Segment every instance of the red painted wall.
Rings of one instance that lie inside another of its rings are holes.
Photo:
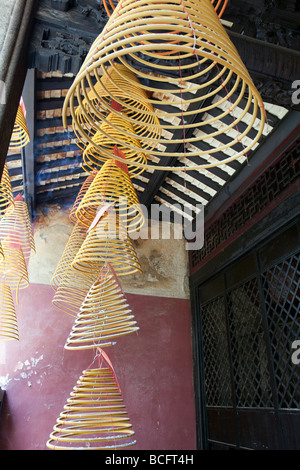
[[[194,450],[196,445],[192,366],[190,307],[188,300],[128,294],[126,296],[140,328],[138,332],[120,338],[116,345],[105,349],[114,367],[131,422],[135,431],[137,443],[131,450]],[[45,450],[47,441],[54,425],[82,371],[92,366],[95,351],[91,350],[81,351],[64,350],[64,346],[75,319],[52,306],[53,291],[50,286],[35,284],[31,284],[28,288],[19,292],[19,303],[16,307],[20,340],[0,343],[0,383],[5,383],[6,395],[0,419],[0,450]]]

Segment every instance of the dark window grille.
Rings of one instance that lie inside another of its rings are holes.
[[[238,407],[269,407],[273,406],[268,367],[267,362],[267,356],[265,336],[262,321],[262,310],[260,302],[258,284],[256,277],[228,293],[228,302],[229,330],[232,355],[233,377],[236,389],[236,403]]]
[[[190,265],[192,269],[201,265],[205,258],[210,255],[224,242],[230,239],[234,234],[248,223],[258,214],[271,203],[300,176],[300,139],[291,149],[284,153],[279,161],[269,168],[232,206],[230,206],[216,222],[211,225],[205,233],[203,247],[199,250],[190,251]]]
[[[250,252],[215,276],[198,287],[199,297],[199,333],[202,355],[202,370],[205,389],[202,403],[206,414],[206,430],[203,434],[207,437],[208,448],[217,448],[226,444],[230,447],[249,448],[300,449],[300,366],[292,362],[293,349],[291,344],[296,340],[300,340],[300,253],[299,249],[300,227],[297,222],[278,236]]]
[[[295,367],[291,360],[291,345],[295,339],[300,339],[300,254],[297,253],[271,268],[263,273],[263,286],[272,353],[274,358],[274,370],[278,393],[279,403],[280,408],[293,408],[298,409],[300,405],[300,367]]]
[[[225,309],[225,303],[223,298],[219,297],[208,303],[202,306],[202,317],[204,353],[205,381],[205,385],[207,392],[206,398],[208,406],[232,406],[232,398],[230,382],[230,368],[227,341]]]

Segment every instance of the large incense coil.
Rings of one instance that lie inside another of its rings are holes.
[[[93,137],[103,122],[103,117],[106,118],[112,113],[116,113],[122,117],[126,121],[130,122],[133,129],[130,129],[130,138],[138,135],[140,140],[139,149],[136,153],[140,153],[140,148],[152,149],[156,144],[156,139],[160,137],[161,130],[159,120],[154,111],[152,104],[148,102],[148,94],[140,87],[140,83],[135,74],[121,64],[114,64],[104,71],[102,78],[97,74],[98,80],[89,92],[85,88],[86,98],[80,100],[80,105],[76,110],[76,116],[72,122],[74,131],[78,139],[77,144],[83,150]],[[109,138],[111,136],[106,134],[103,127],[101,133]],[[80,132],[83,128],[85,133]],[[148,139],[144,141],[144,136]]]
[[[214,9],[218,15],[219,18],[221,18],[226,8],[228,1],[229,0],[211,0],[212,6],[213,4]],[[115,5],[113,4],[112,0],[103,0],[103,4],[108,15],[110,17],[112,13],[115,9]],[[117,0],[118,3],[119,0]]]
[[[9,149],[14,149],[16,150],[21,148],[27,145],[27,144],[30,140],[29,134],[25,118],[23,111],[20,105],[19,104],[18,108],[13,129],[9,146]]]
[[[55,425],[46,446],[53,450],[107,450],[120,449],[135,445],[136,441],[132,439],[134,434],[123,399],[112,370],[108,367],[103,367],[96,369],[84,370],[69,398]]]
[[[109,209],[100,219],[97,224],[90,228],[85,239],[74,260],[71,265],[71,267],[83,273],[87,273],[98,274],[101,268],[107,263],[111,265],[118,276],[127,275],[137,272],[141,272],[141,267],[131,240],[129,238],[126,230],[115,211]]]
[[[144,149],[145,156],[186,158],[186,150],[189,149],[188,155],[193,161],[193,166],[187,166],[186,170],[199,170],[225,164],[248,154],[261,137],[265,123],[265,109],[261,98],[253,82],[236,49],[222,25],[209,0],[167,0],[149,3],[144,0],[124,0],[118,5],[104,29],[92,46],[76,78],[65,99],[63,115],[64,126],[66,127],[67,108],[70,106],[71,115],[83,139],[92,140],[76,120],[74,104],[75,96],[82,108],[81,94],[87,99],[87,89],[95,90],[91,75],[100,81],[100,75],[105,75],[110,66],[119,61],[137,76],[140,82],[140,87],[148,93],[148,103],[155,107],[155,100],[151,97],[154,93],[164,95],[172,94],[177,98],[172,101],[175,112],[160,111],[160,120],[173,118],[178,120],[177,124],[160,124],[162,137],[153,139],[144,136],[142,141],[158,145],[150,151]],[[168,148],[169,139],[164,136],[166,132],[182,129],[182,137],[172,139],[172,144],[184,144],[182,151],[171,152]],[[174,171],[181,171],[181,167],[134,162],[137,167],[157,170]],[[185,107],[182,106],[182,78],[192,86],[187,90],[194,96],[184,100]],[[210,140],[226,134],[226,141],[215,147],[209,146]],[[200,107],[204,119],[201,121],[190,118],[198,115]],[[169,105],[169,100],[163,98],[159,105]],[[222,159],[213,158],[215,154],[227,155]],[[100,126],[96,122],[94,127],[100,130]],[[116,145],[121,144],[120,140],[116,139]],[[151,82],[151,74],[156,78]],[[106,120],[103,112],[101,119]],[[144,111],[145,116],[152,115]],[[102,150],[96,145],[98,151]],[[133,150],[138,148],[130,146]],[[118,73],[122,75],[122,69]]]
[[[22,249],[10,246],[10,244],[6,242],[2,242],[2,246],[4,257],[3,261],[0,264],[0,282],[4,282],[13,290],[17,290],[27,288],[29,285],[29,278],[27,269]]]
[[[88,176],[82,185],[77,196],[73,205],[70,212],[69,219],[72,223],[77,224],[78,224],[78,220],[76,217],[76,211],[82,199],[95,177],[97,173],[97,171],[93,170]]]
[[[66,272],[69,268],[74,258],[82,244],[86,236],[87,228],[76,224],[73,228],[67,243],[53,275],[50,282],[53,290],[57,290]]]
[[[10,287],[2,282],[0,282],[0,341],[11,340],[19,340],[19,336],[17,320],[16,316],[15,309]]]
[[[15,198],[14,202],[15,206],[13,212],[7,211],[4,216],[0,220],[0,241],[9,243],[11,247],[15,246],[17,248],[21,247],[25,259],[29,258],[32,252],[35,252],[35,244],[27,205],[25,201]]]
[[[82,273],[75,270],[70,266],[64,273],[64,275],[55,292],[52,303],[57,309],[71,316],[76,317],[89,290],[97,278],[97,274]]]
[[[96,347],[112,346],[118,337],[138,331],[139,327],[136,326],[136,322],[122,290],[115,276],[109,266],[105,266],[101,271],[100,275],[89,291],[81,307],[66,343],[65,349],[92,349]]]
[[[0,187],[0,217],[4,216],[6,212],[13,212],[15,205],[14,199],[12,191],[11,183],[7,166],[6,161],[4,164],[1,180]]]
[[[104,156],[102,152],[99,152],[95,146],[105,149],[106,152],[109,152],[113,158],[115,145],[115,138],[117,138],[124,143],[117,148],[124,154],[124,158],[128,161],[128,172],[131,174],[137,175],[143,172],[143,169],[129,163],[132,162],[147,163],[147,159],[140,146],[139,140],[134,137],[134,130],[131,124],[119,116],[113,113],[110,113],[107,118],[107,122],[104,122],[101,126],[101,131],[96,132],[92,139],[93,144],[88,144],[85,148],[83,155],[84,168],[88,171],[96,170],[100,170],[104,162],[108,160],[107,156]],[[140,149],[138,153],[129,148],[128,147],[128,143]],[[119,127],[116,129],[109,124],[110,123]],[[133,135],[123,134],[124,130]]]
[[[141,229],[145,222],[145,217],[142,208],[139,203],[137,195],[132,183],[130,176],[117,165],[113,159],[106,162],[96,176],[79,205],[76,211],[76,219],[83,225],[89,227],[95,218],[97,213],[98,208],[106,204],[112,204],[122,223],[129,233]]]

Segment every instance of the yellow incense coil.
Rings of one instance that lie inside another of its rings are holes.
[[[14,149],[16,150],[21,148],[27,145],[30,140],[29,133],[28,131],[26,121],[21,107],[19,104],[18,108],[14,126],[9,146],[9,149]]]
[[[212,6],[213,4],[214,9],[218,15],[219,18],[221,18],[226,8],[228,1],[229,0],[211,0]],[[112,13],[115,9],[115,5],[113,4],[112,0],[103,0],[103,4],[108,15],[110,17]]]
[[[131,274],[142,270],[131,240],[129,239],[126,228],[122,224],[114,210],[108,210],[100,219],[96,225],[89,229],[88,233],[71,266],[75,269],[83,273],[98,274],[100,270],[106,263],[110,263],[118,276]]]
[[[69,268],[85,238],[87,230],[88,229],[77,224],[73,228],[71,234],[60,259],[53,275],[50,282],[53,290],[57,290],[66,272]]]
[[[29,279],[26,265],[23,253],[21,248],[11,247],[9,243],[3,241],[2,246],[4,256],[4,260],[0,264],[0,281],[6,284],[13,290],[23,289],[28,287],[29,283]]]
[[[107,204],[113,205],[114,209],[117,213],[122,223],[129,233],[140,229],[145,224],[145,218],[136,193],[131,180],[126,170],[126,164],[124,172],[113,159],[106,162],[96,176],[79,205],[76,211],[76,219],[83,225],[89,227],[97,215],[98,208]]]
[[[226,8],[228,1],[229,0],[211,0],[211,2],[219,18],[221,18]]]
[[[83,273],[75,270],[70,267],[65,270],[64,274],[55,292],[52,303],[55,307],[64,313],[76,317],[85,298],[93,283],[96,281],[98,273],[96,274]]]
[[[97,171],[92,171],[88,176],[82,185],[77,196],[73,205],[70,212],[69,219],[72,223],[77,224],[78,224],[78,220],[76,217],[76,211],[83,197],[94,179],[97,173]]]
[[[2,282],[0,282],[0,341],[13,340],[19,340],[19,336],[17,320],[16,316],[15,309],[10,287]]]
[[[156,144],[156,139],[160,137],[161,131],[158,118],[151,103],[149,102],[147,92],[142,89],[136,75],[126,67],[121,64],[116,63],[103,70],[103,76],[98,75],[98,70],[93,71],[97,74],[98,80],[89,92],[85,87],[85,98],[80,100],[80,104],[76,109],[75,117],[73,115],[73,127],[78,140],[77,144],[84,150],[95,134],[99,130],[104,136],[105,128],[101,128],[101,124],[106,121],[111,113],[121,117],[123,121],[127,122],[131,125],[127,132],[127,136],[134,139],[137,134],[139,137],[139,149],[137,153],[139,154],[141,148],[151,150]]]
[[[124,402],[113,371],[108,367],[101,367],[101,368],[85,370],[75,385],[65,406],[54,426],[53,430],[47,443],[47,447],[53,450],[107,450],[120,449],[135,445],[136,441],[133,439],[134,433]]]
[[[78,314],[74,325],[66,342],[65,349],[92,349],[96,347],[101,347],[113,345],[118,337],[135,332],[139,330],[137,326],[124,294],[116,277],[108,265],[102,269],[98,278],[89,291],[82,305]]]
[[[199,170],[225,164],[248,154],[262,136],[265,124],[265,111],[262,99],[236,49],[219,19],[210,0],[164,0],[160,2],[150,2],[146,0],[125,0],[118,4],[103,31],[94,42],[66,97],[63,110],[63,123],[66,128],[68,107],[75,126],[83,141],[94,145],[97,151],[111,157],[111,153],[91,140],[107,118],[104,112],[88,119],[90,126],[86,126],[77,118],[74,103],[78,99],[80,113],[93,105],[87,94],[97,94],[96,89],[101,80],[116,63],[120,63],[139,79],[139,87],[145,94],[144,102],[153,107],[153,111],[142,110],[144,129],[143,135],[135,134],[147,158],[152,163],[132,162],[137,167],[151,170],[182,171],[181,166],[159,164],[160,157],[176,157],[179,161],[189,157],[194,165],[186,165],[186,170]],[[135,127],[136,121],[134,115],[135,105],[127,102],[126,106],[132,113],[125,116]],[[120,115],[120,111],[109,106],[98,94],[98,100],[107,111]],[[157,95],[162,97],[159,101],[159,124],[147,124],[157,113]],[[125,97],[135,99],[128,86],[120,85]],[[116,72],[133,86],[135,82],[120,69]],[[177,133],[171,140],[171,144],[182,144],[182,150],[172,150],[169,133]],[[125,98],[119,98],[111,91],[111,99],[121,105]],[[128,149],[138,152],[140,147],[128,142]],[[115,136],[115,145],[121,145],[125,137],[121,140]],[[163,108],[170,105],[170,94],[173,98],[171,110]],[[133,136],[129,132],[119,129],[126,136]],[[203,118],[199,121],[199,107]],[[217,141],[217,145],[211,145],[211,141]],[[226,141],[221,137],[226,134]],[[182,97],[186,90],[187,96]]]
[[[5,163],[3,169],[0,186],[0,217],[4,216],[6,214],[4,213],[13,212],[15,206],[9,174],[6,162]]]
[[[12,246],[21,247],[25,259],[29,258],[32,252],[35,252],[35,244],[31,224],[29,217],[28,208],[26,202],[16,198],[14,202],[15,206],[13,211],[7,211],[4,216],[0,220],[0,241],[8,243]]]
[[[121,116],[111,113],[107,116],[107,121],[102,124],[100,130],[96,132],[92,139],[93,143],[86,146],[83,153],[84,168],[88,171],[92,171],[93,169],[100,170],[104,162],[108,160],[107,156],[97,150],[98,147],[103,148],[106,152],[110,152],[112,159],[114,154],[116,145],[115,140],[116,138],[124,143],[118,145],[118,150],[122,152],[128,164],[128,171],[130,174],[137,175],[143,172],[143,169],[129,163],[132,162],[147,163],[147,159],[140,146],[139,140],[134,135],[134,130],[131,124]],[[128,143],[140,149],[138,153],[128,147]],[[124,129],[128,133],[132,134],[132,136],[123,133]],[[111,126],[117,126],[117,129]]]

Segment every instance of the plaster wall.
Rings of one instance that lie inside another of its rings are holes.
[[[122,276],[121,283],[124,291],[132,293],[189,299],[189,291],[188,278],[189,274],[188,255],[183,237],[181,237],[179,228],[168,222],[164,222],[162,229],[160,222],[150,221],[139,237],[132,239],[143,272],[127,276]],[[34,235],[37,255],[31,257],[28,267],[30,281],[49,285],[52,276],[58,263],[71,233],[73,226],[69,221],[70,207],[64,208],[58,205],[53,205],[37,211],[34,223]],[[162,236],[168,237],[170,233],[170,238],[162,238]],[[152,238],[157,236],[161,238]]]

